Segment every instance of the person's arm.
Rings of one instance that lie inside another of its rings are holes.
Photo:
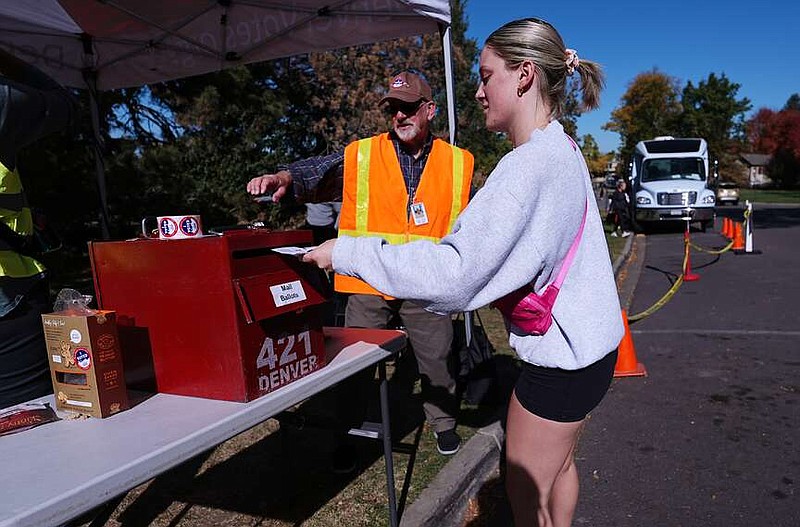
[[[6,166],[15,164],[15,157],[18,150],[36,140],[66,127],[75,121],[78,109],[77,102],[70,92],[42,72],[0,48],[0,156]]]
[[[505,156],[457,219],[452,231],[438,243],[419,241],[398,245],[389,244],[379,238],[340,236],[337,242],[325,246],[318,260],[314,250],[302,259],[331,267],[338,273],[359,278],[385,294],[416,301],[432,311],[443,313],[476,309],[533,282],[538,291],[551,280],[578,232],[587,201],[585,164],[571,149],[564,148],[563,134],[554,134],[540,136]]]
[[[272,192],[272,202],[279,202],[290,189],[301,202],[316,203],[330,201],[342,201],[344,151],[340,150],[329,155],[312,157],[292,163],[274,174],[265,174],[252,179],[247,183],[247,190],[250,194],[258,196]]]

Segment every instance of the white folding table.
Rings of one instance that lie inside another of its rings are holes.
[[[395,527],[398,523],[392,458],[385,360],[405,347],[405,335],[400,331],[347,328],[325,328],[326,352],[330,361],[325,367],[288,385],[248,403],[240,403],[157,393],[125,411],[105,419],[61,420],[0,438],[0,527],[44,526],[59,525],[116,497],[183,462],[266,420],[366,368],[378,364],[380,375],[381,428],[386,469],[390,525]],[[36,400],[53,403],[53,395]]]

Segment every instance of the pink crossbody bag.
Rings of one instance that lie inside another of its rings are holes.
[[[492,305],[498,309],[511,323],[531,335],[544,335],[552,324],[552,310],[557,298],[561,286],[571,265],[580,242],[583,232],[588,211],[588,201],[587,201],[582,221],[578,232],[563,262],[556,278],[551,284],[547,285],[542,293],[538,294],[532,291],[533,284],[529,284],[495,301]]]

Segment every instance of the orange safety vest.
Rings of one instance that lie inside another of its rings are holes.
[[[471,153],[435,138],[412,203],[423,203],[428,222],[417,226],[408,210],[409,196],[394,146],[387,133],[373,137],[353,142],[346,147],[344,157],[344,174],[342,206],[339,221],[339,234],[353,237],[366,236],[379,237],[394,245],[417,240],[429,240],[437,242],[451,231],[458,215],[468,203],[474,160]],[[337,292],[379,295],[391,299],[357,278],[336,274],[334,285]]]

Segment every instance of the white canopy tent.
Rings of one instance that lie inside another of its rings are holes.
[[[450,8],[448,0],[49,0],[3,0],[0,4],[0,46],[42,70],[66,86],[89,89],[94,101],[98,90],[132,87],[205,73],[237,65],[391,39],[440,31],[443,41],[449,131],[451,143],[455,141],[455,115],[450,30]],[[102,159],[98,154],[97,163],[104,236],[107,236],[105,186]],[[93,103],[93,123],[99,140],[99,116]]]

